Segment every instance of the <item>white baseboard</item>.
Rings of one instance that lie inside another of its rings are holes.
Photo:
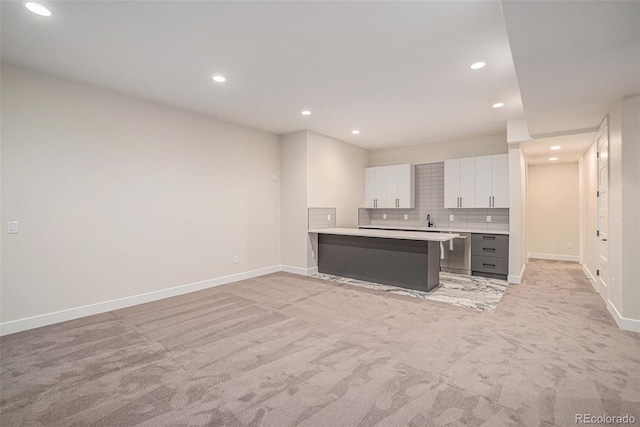
[[[582,264],[582,268],[585,275],[593,287],[596,292],[598,291],[597,286],[597,282],[595,277],[587,267],[586,265]]]
[[[542,259],[549,260],[567,261],[574,262],[579,262],[579,255],[568,255],[556,254],[534,253],[529,253],[528,258]]]
[[[621,329],[636,332],[640,332],[640,320],[638,319],[625,318],[621,316],[616,307],[611,303],[607,300],[607,306],[608,310],[611,314],[617,324]]]
[[[525,263],[522,267],[521,271],[519,275],[508,275],[508,283],[511,284],[521,284],[523,279],[527,264]]]
[[[307,268],[297,267],[285,265],[282,265],[280,271],[295,274],[306,276],[309,276],[313,274],[318,272],[318,268],[317,267]]]
[[[136,305],[184,294],[255,277],[276,272],[283,271],[283,266],[276,265],[259,269],[188,284],[138,295],[73,308],[3,323],[0,323],[0,336],[6,335],[53,324],[92,315],[111,311]]]

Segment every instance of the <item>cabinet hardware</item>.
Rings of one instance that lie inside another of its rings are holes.
[[[496,249],[494,248],[483,248],[483,250],[482,248],[483,252],[495,252]]]
[[[607,242],[607,239],[605,238],[601,240],[604,242]]]
[[[487,235],[483,235],[483,240],[495,240],[495,236]]]
[[[486,268],[495,268],[495,264],[491,264],[483,263],[483,267]]]

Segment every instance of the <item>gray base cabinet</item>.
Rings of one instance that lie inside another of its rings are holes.
[[[427,292],[438,286],[439,282],[440,243],[436,241],[428,241],[327,234],[318,234],[318,272],[340,276]]]
[[[473,233],[471,240],[471,265],[472,275],[502,279],[507,281],[508,271],[509,236],[484,233],[479,234]]]

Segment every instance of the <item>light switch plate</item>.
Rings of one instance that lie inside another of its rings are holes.
[[[408,220],[408,214],[404,214],[404,220]]]
[[[8,221],[7,226],[7,233],[10,234],[14,234],[18,233],[18,221]]]
[[[486,218],[487,223],[488,222],[492,222],[490,221],[492,220],[490,215],[489,214]]]
[[[328,221],[331,221],[331,214],[328,214],[327,217]]]
[[[454,221],[455,219],[454,220],[454,215],[452,214],[453,215],[449,215],[449,221]]]
[[[387,214],[383,214],[383,219],[386,220],[387,218]]]

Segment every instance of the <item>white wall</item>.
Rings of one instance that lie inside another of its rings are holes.
[[[524,273],[526,265],[527,237],[526,229],[527,219],[526,214],[527,206],[526,202],[527,186],[527,164],[523,153],[519,143],[509,143],[509,195],[510,199],[509,220],[509,272],[508,279],[510,283],[521,283]]]
[[[19,234],[2,234],[1,323],[235,274],[280,264],[280,181],[272,181],[272,174],[280,174],[280,144],[277,136],[237,126],[116,93],[11,66],[2,66],[2,224],[9,220],[19,220]],[[239,256],[239,264],[232,263],[235,255]]]
[[[623,306],[623,312],[625,317],[636,319],[640,322],[640,95],[628,98],[622,100],[622,138],[624,145],[622,160],[622,207],[621,230],[623,230],[622,249]]]
[[[309,207],[333,207],[337,209],[336,213],[337,227],[358,227],[358,208],[364,207],[364,191],[365,169],[368,165],[370,160],[370,151],[314,132],[308,132],[307,161],[308,166],[307,177],[307,202]]]
[[[440,162],[450,159],[488,155],[495,154],[503,154],[508,152],[506,133],[492,135],[472,137],[446,141],[389,149],[371,151],[370,166],[376,166],[409,163],[414,164],[420,164]]]
[[[306,268],[307,260],[307,227],[308,223],[307,206],[307,131],[301,131],[281,137],[281,168],[282,202],[281,208],[282,214],[281,228],[282,232],[282,265],[297,268]]]
[[[580,236],[579,223],[579,186],[578,163],[565,163],[561,164],[528,165],[528,175],[526,201],[527,211],[527,244],[529,257],[573,261],[579,261]]]
[[[610,112],[609,117],[610,150],[609,155],[609,271],[609,299],[616,315],[622,317],[624,323],[634,324],[636,329],[640,332],[640,292],[638,285],[640,278],[640,209],[640,179],[639,175],[640,165],[640,130],[639,126],[640,112],[640,95],[616,101]]]

